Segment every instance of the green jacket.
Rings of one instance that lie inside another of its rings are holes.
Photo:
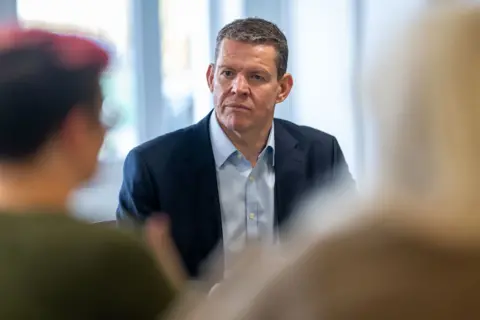
[[[166,309],[175,296],[173,288],[157,267],[153,259],[136,239],[120,231],[79,222],[65,215],[39,214],[28,213],[24,215],[0,214],[0,319],[30,320],[35,319],[133,319],[137,320],[154,319]]]

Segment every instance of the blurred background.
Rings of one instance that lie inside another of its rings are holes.
[[[0,0],[0,22],[18,21],[29,26],[38,26],[61,32],[81,31],[97,38],[115,55],[112,71],[105,78],[103,83],[106,96],[106,107],[120,111],[121,118],[117,126],[108,136],[100,157],[101,164],[98,175],[90,184],[79,190],[72,200],[72,207],[77,216],[92,221],[113,219],[122,177],[123,160],[130,149],[149,139],[194,123],[205,117],[212,107],[210,94],[205,79],[206,68],[213,59],[216,34],[223,25],[237,18],[256,16],[275,22],[287,35],[290,50],[289,71],[294,76],[295,84],[291,96],[283,103],[277,106],[277,117],[320,129],[336,136],[343,150],[352,173],[361,184],[362,176],[375,169],[374,156],[371,151],[375,141],[368,118],[363,113],[357,88],[363,63],[374,57],[374,53],[396,30],[409,22],[420,9],[437,2],[423,0],[109,0]]]

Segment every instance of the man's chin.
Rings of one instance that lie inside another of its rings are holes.
[[[244,121],[230,121],[228,128],[229,130],[240,133],[248,131],[250,124]]]

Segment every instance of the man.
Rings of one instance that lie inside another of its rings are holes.
[[[97,157],[104,140],[105,125],[101,120],[103,98],[100,85],[100,79],[109,62],[108,54],[94,43],[84,38],[16,27],[0,27],[0,257],[2,264],[0,271],[0,319],[155,319],[175,297],[175,290],[169,280],[160,273],[156,263],[137,240],[120,232],[81,222],[68,216],[68,200],[72,192],[92,176],[97,166]],[[147,227],[157,235],[162,231],[156,223]],[[163,258],[169,251],[159,253],[156,247],[157,257]],[[125,263],[125,259],[135,262]]]
[[[317,130],[274,118],[275,105],[284,101],[288,96],[293,85],[293,77],[287,72],[288,48],[286,37],[273,23],[257,18],[235,20],[223,28],[217,36],[215,60],[207,69],[207,82],[214,99],[214,111],[197,124],[157,138],[134,149],[127,156],[124,167],[124,180],[120,192],[117,218],[122,221],[132,218],[141,222],[156,212],[163,212],[171,219],[172,236],[190,276],[195,277],[199,275],[201,265],[220,243],[228,266],[248,241],[275,242],[277,231],[286,221],[296,200],[307,189],[315,185],[324,186],[344,177],[353,184],[343,154],[335,138]]]

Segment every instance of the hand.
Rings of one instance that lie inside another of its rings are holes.
[[[167,215],[163,214],[155,215],[146,222],[145,229],[145,235],[147,243],[152,250],[157,261],[162,269],[175,287],[179,290],[183,287],[187,278],[179,254],[170,234],[170,223]]]

